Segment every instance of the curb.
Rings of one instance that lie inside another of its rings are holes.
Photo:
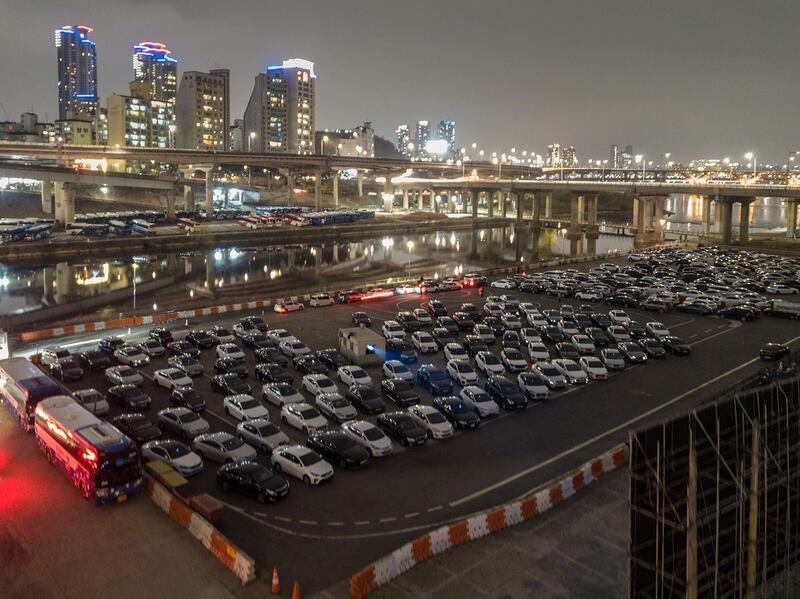
[[[146,478],[146,493],[169,517],[191,533],[198,540],[226,567],[245,584],[255,579],[255,561],[240,550],[212,526],[209,522],[176,498],[163,486],[151,477]]]
[[[626,449],[623,444],[585,464],[571,474],[530,496],[433,530],[413,540],[364,568],[350,577],[349,592],[354,599],[360,599],[417,565],[458,545],[472,541],[531,519],[555,507],[585,488],[589,484],[626,463]]]

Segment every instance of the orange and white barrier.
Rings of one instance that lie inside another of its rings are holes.
[[[198,540],[224,565],[230,570],[245,584],[255,579],[255,562],[216,530],[209,522],[176,498],[163,486],[152,478],[148,476],[147,483],[147,493],[154,502],[176,522],[191,533]]]
[[[406,544],[351,576],[349,590],[351,597],[361,599],[371,592],[424,561],[453,547],[485,536],[536,517],[568,499],[597,479],[623,465],[626,460],[625,446],[620,446],[583,465],[570,475],[526,498],[436,529]]]

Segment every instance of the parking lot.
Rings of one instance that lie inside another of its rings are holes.
[[[252,497],[223,492],[213,481],[218,464],[207,461],[202,472],[190,480],[196,489],[213,494],[229,507],[223,531],[258,561],[261,576],[273,565],[304,583],[305,589],[316,590],[343,577],[422,530],[517,497],[627,438],[627,431],[684,410],[737,379],[759,369],[758,348],[768,342],[794,343],[800,334],[800,328],[787,320],[764,317],[748,322],[671,310],[663,314],[624,308],[641,325],[657,320],[691,346],[691,355],[652,359],[609,374],[608,379],[551,391],[548,401],[531,402],[526,410],[503,411],[495,418],[482,420],[477,430],[457,430],[451,439],[428,440],[425,446],[406,448],[395,442],[392,455],[373,459],[359,471],[335,467],[334,479],[314,488],[290,477],[291,494],[274,504],[260,505]],[[416,294],[375,298],[366,302],[263,315],[270,329],[285,328],[315,351],[337,346],[337,329],[350,326],[353,311],[366,311],[376,332],[399,312],[421,308],[432,298],[441,300],[450,314],[467,301],[482,307],[485,300],[474,287],[425,296]],[[213,431],[235,432],[236,420],[223,411],[223,395],[211,389],[215,349],[206,349],[200,356],[206,374],[194,379],[194,386],[208,403],[203,415]],[[607,313],[610,307],[598,302],[486,287],[485,296],[506,294],[546,311],[591,304],[597,313]],[[146,415],[155,423],[155,412],[169,405],[169,391],[153,384],[153,372],[168,365],[165,356],[142,368],[143,390],[153,398]],[[178,340],[189,330],[220,324],[230,328],[239,319],[212,317],[169,327]],[[109,386],[102,373],[94,372],[66,385],[72,390],[92,387],[104,392]],[[73,353],[97,346],[97,334],[60,340]],[[261,382],[254,379],[255,358],[252,350],[246,349],[245,362],[254,397],[261,399]],[[446,365],[442,351],[420,357],[412,370],[423,364]],[[305,436],[300,430],[280,424],[293,443],[305,443]],[[135,330],[123,337],[131,344],[146,338],[147,330]],[[380,366],[365,368],[377,387],[382,379]],[[280,410],[271,404],[265,404],[271,421],[280,423]],[[423,404],[431,404],[433,397],[416,385]],[[289,366],[297,389],[303,375]],[[269,454],[259,453],[258,461],[269,464]],[[315,568],[308,568],[308,555],[314,555]],[[586,271],[598,264],[584,263],[580,270]],[[499,355],[499,341],[489,349]],[[110,418],[122,412],[114,405]],[[479,385],[484,386],[487,378],[481,373]],[[400,409],[387,401],[387,410]],[[376,416],[357,416],[375,422]],[[313,396],[303,392],[310,404]]]

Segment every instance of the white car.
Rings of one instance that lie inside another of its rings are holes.
[[[381,328],[381,332],[386,339],[403,339],[405,336],[405,329],[396,321],[392,320],[388,320],[383,323]]]
[[[281,408],[284,404],[301,403],[306,401],[304,395],[287,383],[267,383],[262,386],[262,399]]]
[[[567,383],[566,377],[554,366],[552,362],[543,361],[537,363],[535,367],[536,371],[541,374],[546,385],[551,389],[563,388]]]
[[[518,309],[521,315],[523,315],[527,318],[528,315],[538,312],[538,308],[535,304],[528,302],[523,302],[519,304]]]
[[[316,396],[315,400],[315,404],[320,413],[326,417],[336,422],[342,423],[355,418],[358,414],[354,406],[337,392],[332,393],[321,393]]]
[[[580,357],[578,362],[580,367],[583,369],[591,380],[604,380],[608,378],[608,371],[601,360],[599,358],[591,356]]]
[[[202,458],[206,458],[223,463],[227,463],[255,459],[258,454],[255,449],[238,438],[227,432],[215,432],[200,435],[195,438],[192,444],[193,450]]]
[[[605,348],[600,350],[600,359],[607,369],[608,370],[623,370],[626,365],[624,357],[618,349],[614,348]]]
[[[299,403],[285,404],[281,409],[281,421],[285,424],[291,425],[306,434],[324,428],[328,426],[328,422],[314,407],[307,403],[303,402]]]
[[[104,394],[93,388],[72,391],[72,395],[79,404],[94,415],[101,416],[109,413],[110,407],[109,403]]]
[[[337,379],[348,387],[355,384],[358,385],[366,385],[373,386],[373,379],[367,373],[364,369],[359,366],[348,365],[339,367],[337,371]]]
[[[550,393],[550,390],[543,377],[538,371],[520,373],[517,378],[518,388],[528,399],[533,401],[547,399]]]
[[[446,360],[468,360],[469,358],[468,354],[465,349],[461,344],[453,342],[454,343],[447,343],[444,348],[444,356]]]
[[[632,340],[628,332],[624,327],[617,325],[612,325],[607,328],[607,332],[609,336],[615,343],[625,342]]]
[[[137,345],[138,348],[144,353],[152,359],[162,356],[166,353],[165,347],[159,342],[153,339],[146,339]]]
[[[293,358],[313,353],[307,345],[300,341],[295,340],[293,341],[285,341],[279,344],[279,351],[285,356]]]
[[[250,395],[244,394],[234,395],[225,397],[223,401],[223,408],[225,413],[240,421],[259,419],[269,419],[269,411],[259,401]]]
[[[304,376],[301,380],[301,388],[309,393],[313,396],[315,396],[321,393],[334,393],[338,391],[335,383],[326,374],[316,374],[312,373]]]
[[[545,327],[549,326],[549,322],[545,316],[540,313],[536,313],[534,314],[529,314],[527,317],[528,323],[533,327],[540,331]]]
[[[580,334],[580,331],[575,323],[570,321],[563,320],[559,321],[557,326],[559,330],[563,333],[565,337],[569,338]]]
[[[255,419],[241,422],[237,426],[237,433],[240,439],[241,439],[256,449],[260,449],[265,452],[270,452],[280,445],[288,445],[290,441],[289,437],[274,424],[265,419]]]
[[[452,437],[454,432],[453,426],[447,420],[439,411],[432,406],[424,405],[417,405],[408,408],[408,412],[412,419],[422,426],[427,431],[428,437],[435,439],[444,439]]]
[[[487,301],[483,306],[483,310],[486,315],[499,318],[503,315],[503,311],[501,305],[497,303]]]
[[[432,325],[433,320],[430,314],[425,309],[421,308],[417,308],[412,311],[414,316],[420,324],[420,326],[424,327]]]
[[[520,335],[521,339],[523,343],[527,345],[532,342],[542,342],[542,339],[540,333],[537,329],[529,327],[521,328]]]
[[[500,279],[490,283],[490,287],[494,288],[507,289],[512,289],[516,288],[516,284],[512,281],[505,279]]]
[[[608,315],[612,322],[617,325],[624,325],[630,323],[632,319],[624,310],[610,310]]]
[[[507,330],[512,330],[519,331],[522,327],[522,321],[516,314],[504,313],[500,318],[501,323],[504,325]]]
[[[467,386],[460,392],[459,397],[467,407],[471,409],[481,418],[493,417],[499,415],[499,405],[491,398],[487,392],[478,386]]]
[[[105,377],[107,382],[112,385],[122,385],[126,384],[141,385],[144,379],[138,371],[130,366],[121,365],[107,368],[105,371]]]
[[[211,328],[206,332],[213,342],[217,344],[222,343],[231,343],[235,341],[235,336],[227,329],[221,326],[216,326]]]
[[[792,295],[800,293],[800,291],[796,288],[780,284],[770,284],[766,289],[766,293],[774,295]]]
[[[474,325],[472,333],[481,339],[480,340],[487,344],[492,344],[496,342],[496,338],[489,325],[479,324]]]
[[[421,353],[436,353],[438,350],[438,346],[431,334],[423,331],[415,331],[411,337],[412,343],[417,350]]]
[[[532,361],[548,361],[552,358],[549,350],[545,344],[541,342],[531,342],[527,344],[527,350]]]
[[[389,360],[383,364],[382,371],[384,377],[388,379],[395,378],[399,378],[413,383],[414,378],[414,374],[409,367],[399,360]]]
[[[660,339],[667,336],[671,336],[671,333],[667,327],[663,324],[659,322],[655,321],[646,323],[645,327],[648,333],[657,339]]]
[[[186,407],[171,407],[160,410],[157,414],[158,418],[158,427],[162,430],[168,430],[181,435],[186,439],[190,439],[200,434],[209,432],[210,428],[209,423],[194,411]]]
[[[218,358],[224,359],[226,358],[241,361],[245,361],[245,353],[239,346],[234,343],[222,343],[216,346],[216,354]]]
[[[460,385],[465,386],[476,384],[479,380],[478,374],[466,360],[448,360],[446,370],[449,377]]]
[[[334,299],[330,295],[326,294],[313,294],[308,302],[311,307],[322,307],[334,305]]]
[[[358,444],[365,448],[369,452],[371,457],[380,457],[388,455],[393,452],[393,445],[391,440],[375,425],[365,420],[359,420],[346,423],[341,426],[342,432]]]
[[[596,347],[593,341],[587,335],[580,334],[572,336],[571,341],[582,355],[590,355],[595,353]]]
[[[150,360],[149,356],[144,353],[141,348],[127,345],[121,347],[114,352],[113,356],[119,364],[136,367],[140,367],[149,364]]]
[[[527,369],[529,365],[529,363],[522,352],[515,348],[504,348],[501,352],[500,359],[503,366],[509,373],[521,372]]]
[[[505,369],[502,363],[498,357],[490,352],[484,351],[479,351],[475,357],[475,362],[477,370],[481,372],[487,376],[500,375],[504,373]]]
[[[406,284],[396,287],[394,291],[396,295],[405,295],[410,294],[419,293],[419,289],[415,286]]]
[[[552,363],[555,368],[561,373],[570,384],[583,384],[588,382],[589,378],[587,374],[575,361],[568,359],[555,359]]]
[[[282,327],[277,329],[273,329],[267,332],[267,337],[275,343],[280,344],[284,342],[293,341],[298,341],[298,339],[288,331]]]
[[[193,387],[193,379],[182,371],[176,368],[167,368],[154,371],[153,376],[153,382],[159,386],[178,391],[187,389]]]
[[[587,290],[581,290],[575,293],[574,297],[579,300],[597,302],[601,301],[603,296],[599,292],[591,290],[585,289]]]
[[[279,447],[272,451],[271,461],[274,471],[279,473],[283,472],[301,480],[305,483],[311,485],[317,485],[326,480],[333,478],[334,472],[333,466],[312,450],[301,445],[290,445]]]
[[[278,313],[285,313],[304,310],[304,304],[301,302],[289,299],[290,300],[282,300],[276,303],[273,310]]]
[[[185,445],[177,441],[171,440],[157,440],[143,444],[141,448],[142,457],[148,460],[155,460],[164,462],[170,466],[183,476],[188,477],[197,474],[203,470],[203,462],[201,457]]]

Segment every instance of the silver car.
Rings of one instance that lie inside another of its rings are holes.
[[[615,348],[605,348],[600,351],[600,361],[603,363],[607,370],[623,370],[625,367],[625,359],[619,350]]]
[[[499,406],[489,395],[485,390],[478,386],[467,386],[461,390],[459,397],[467,407],[471,409],[481,418],[493,417],[499,415]]]
[[[357,411],[348,400],[343,397],[338,393],[321,393],[316,396],[315,401],[316,406],[323,415],[333,420],[341,423],[351,420],[357,416]]]
[[[185,407],[164,408],[157,413],[158,419],[158,425],[161,430],[167,430],[179,434],[188,440],[193,438],[200,434],[207,433],[210,429],[209,423],[194,411]]]
[[[126,384],[139,385],[143,384],[143,377],[137,370],[129,366],[123,365],[108,367],[105,371],[105,377],[108,383],[112,385],[122,385]]]
[[[173,368],[180,370],[189,377],[196,377],[204,374],[204,368],[197,358],[189,355],[172,356],[168,361],[168,365]]]
[[[301,403],[305,401],[305,397],[296,389],[287,383],[269,383],[262,386],[262,399],[266,402],[271,403],[281,408],[284,404],[296,403]]]
[[[138,367],[144,366],[150,363],[150,359],[140,348],[135,346],[125,345],[125,346],[118,348],[113,355],[118,364]]]
[[[162,344],[153,339],[147,339],[140,343],[137,346],[142,352],[151,358],[155,358],[163,356],[166,352],[166,350]]]
[[[223,463],[233,462],[250,459],[255,459],[257,454],[255,449],[238,438],[226,432],[217,432],[213,433],[206,433],[195,437],[192,446],[195,452],[202,457]]]
[[[265,419],[255,419],[242,422],[237,425],[237,433],[240,439],[255,448],[269,453],[276,448],[290,443],[290,439],[276,424],[272,423]]]
[[[203,468],[203,462],[201,456],[191,451],[189,447],[177,441],[169,440],[156,440],[144,444],[141,449],[142,455],[145,459],[163,461],[179,472],[183,476],[188,477],[199,473]]]
[[[72,395],[79,404],[89,411],[96,415],[101,416],[107,414],[110,409],[109,403],[104,395],[94,388],[73,391]]]

